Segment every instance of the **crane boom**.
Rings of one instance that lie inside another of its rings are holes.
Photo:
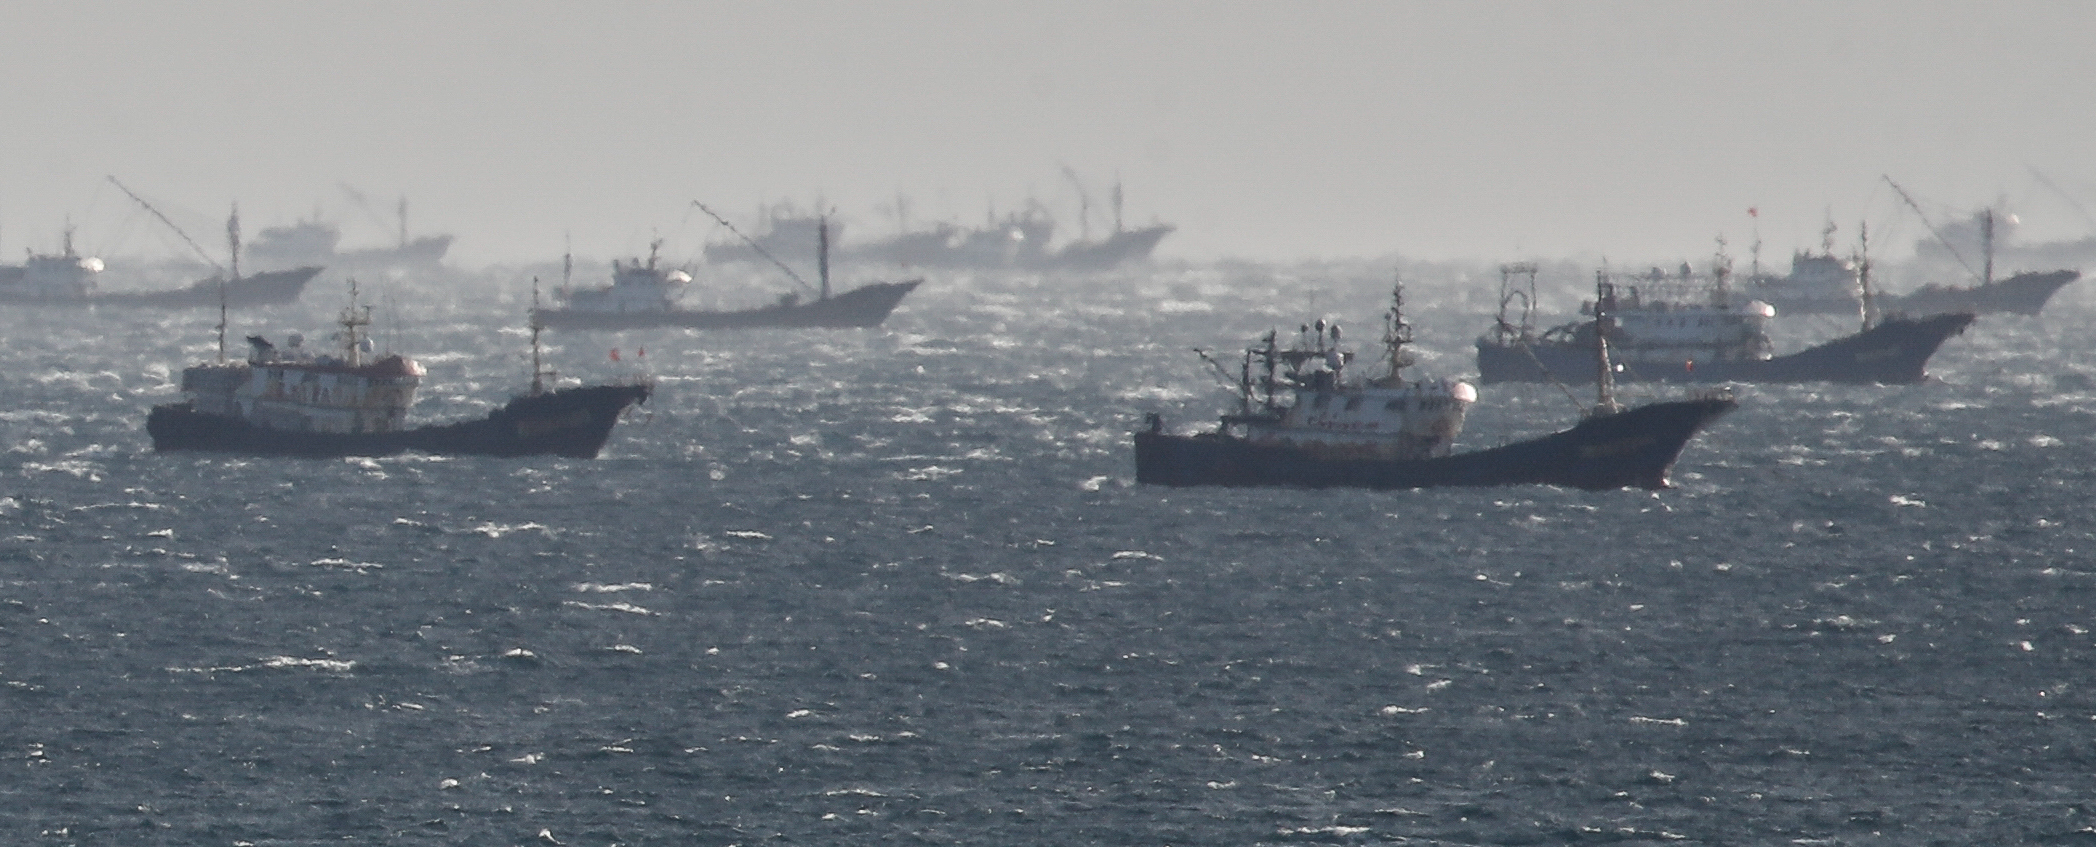
[[[743,233],[725,218],[699,201],[694,200],[692,205],[714,218],[719,224],[742,240],[756,252],[778,267],[797,283],[811,291],[819,291],[815,287],[810,285],[789,267],[766,250],[753,239]],[[826,254],[821,261],[827,262]],[[826,249],[826,243],[820,247]]]
[[[207,263],[222,273],[226,270],[179,227],[153,206],[118,180],[112,175],[108,175],[107,179],[178,235]]]
[[[1906,204],[1910,208],[1914,211],[1938,242],[1943,245],[1968,273],[1978,276],[1971,266],[1958,251],[1933,224],[1915,200],[1897,183],[1891,179],[1889,175],[1880,175],[1890,185]]]
[[[2092,217],[2087,209],[2077,199],[2039,171],[2033,166],[2027,166],[2030,173],[2039,183],[2055,193],[2064,200],[2094,228],[2096,228],[2096,217]]]

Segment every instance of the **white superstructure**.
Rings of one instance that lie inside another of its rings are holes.
[[[1676,365],[1685,361],[1733,361],[1771,358],[1774,350],[1766,327],[1777,311],[1767,302],[1733,295],[1728,291],[1722,269],[1711,278],[1697,277],[1684,265],[1678,274],[1670,276],[1657,269],[1612,283],[1616,297],[1608,341],[1610,353],[1617,363],[1633,366],[1642,360]],[[1591,332],[1592,322],[1554,329],[1545,337],[1570,332]],[[1582,303],[1581,313],[1593,315],[1593,302]],[[1590,334],[1581,343],[1592,346]]]
[[[1389,313],[1384,342],[1388,369],[1382,377],[1355,380],[1347,372],[1354,355],[1341,349],[1341,329],[1322,321],[1303,327],[1294,346],[1279,349],[1275,333],[1269,333],[1261,346],[1246,351],[1239,386],[1243,399],[1241,414],[1224,416],[1224,428],[1253,444],[1307,449],[1322,458],[1357,458],[1365,460],[1410,460],[1447,455],[1477,394],[1473,387],[1455,378],[1405,380],[1400,372],[1413,361],[1402,347],[1412,339],[1401,315],[1401,288]]]
[[[370,324],[369,307],[358,308],[353,287],[351,304],[338,321],[343,328],[339,355],[316,355],[304,349],[301,337],[293,335],[285,348],[279,348],[258,336],[249,336],[250,352],[246,362],[206,364],[184,369],[181,388],[190,395],[193,410],[233,418],[280,431],[322,433],[389,433],[406,429],[406,416],[425,370],[410,358],[392,353],[367,361],[370,343],[360,330]]]
[[[577,289],[563,288],[556,293],[564,308],[580,312],[607,313],[643,313],[672,311],[683,288],[691,283],[692,278],[688,272],[658,267],[658,254],[661,240],[651,243],[650,253],[644,264],[638,259],[625,262],[614,260],[614,275],[610,285]]]
[[[64,235],[62,252],[56,255],[29,253],[20,268],[0,269],[0,297],[15,300],[40,300],[71,301],[85,299],[94,295],[96,288],[96,277],[105,267],[99,258],[79,256],[75,251],[72,240],[72,232],[69,228]]]

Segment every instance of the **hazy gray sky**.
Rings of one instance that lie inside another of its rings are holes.
[[[2081,237],[2096,226],[2030,175],[2033,168],[2096,209],[2096,5],[2083,3],[1783,2],[1696,3],[1110,2],[565,3],[502,2],[26,2],[1,11],[0,252],[53,248],[68,216],[89,249],[151,248],[126,199],[102,180],[113,173],[191,225],[239,201],[249,231],[322,210],[362,245],[390,236],[340,186],[368,193],[385,214],[399,195],[409,196],[416,230],[454,232],[465,263],[557,257],[566,233],[585,256],[638,252],[657,231],[694,249],[711,231],[686,208],[694,197],[747,216],[765,199],[826,200],[862,235],[894,230],[884,208],[907,195],[915,218],[972,221],[1037,197],[1075,230],[1076,199],[1060,167],[1083,174],[1100,203],[1118,173],[1131,220],[1178,223],[1159,254],[1185,258],[1703,256],[1721,231],[1743,246],[1753,205],[1773,255],[1815,243],[1825,215],[1889,228],[1902,216],[1880,173],[1899,179],[1937,214],[2008,199],[2033,237]]]

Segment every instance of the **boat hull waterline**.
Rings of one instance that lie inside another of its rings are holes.
[[[19,298],[0,295],[0,302],[43,305],[144,307],[153,308],[193,308],[216,307],[222,302],[218,279],[206,279],[182,288],[147,291],[111,291],[66,298]],[[223,301],[228,309],[289,304],[297,301],[310,281],[322,271],[322,267],[310,266],[290,270],[244,275],[224,286]]]
[[[1650,359],[1621,361],[1614,377],[1619,381],[1695,383],[1728,382],[1769,383],[1828,382],[1848,384],[1912,384],[1926,379],[1926,363],[1947,339],[1962,332],[1974,319],[1973,314],[1960,312],[1917,318],[1889,318],[1869,330],[1797,352],[1767,359],[1654,361]],[[1529,382],[1592,383],[1596,377],[1593,355],[1586,346],[1574,344],[1499,342],[1479,340],[1477,362],[1482,383]]]
[[[472,455],[506,457],[549,455],[588,459],[597,457],[626,408],[646,401],[653,390],[646,384],[584,386],[517,398],[481,419],[378,433],[335,433],[294,431],[271,428],[227,416],[196,411],[189,403],[155,406],[148,416],[147,429],[156,451],[197,451],[316,458],[387,456],[411,451],[440,455]]]
[[[1879,307],[1885,311],[1902,311],[1913,314],[1965,311],[1979,314],[1994,313],[2038,315],[2056,292],[2081,276],[2075,269],[2058,271],[2023,273],[1970,288],[1927,286],[1903,295],[1881,296]]]
[[[1324,457],[1303,448],[1254,444],[1242,439],[1213,433],[1190,435],[1168,434],[1154,420],[1151,430],[1135,434],[1138,483],[1180,487],[1197,486],[1405,489],[1466,486],[1548,485],[1594,491],[1627,488],[1660,489],[1669,487],[1668,474],[1689,440],[1714,420],[1738,407],[1729,397],[1655,403],[1612,414],[1590,417],[1569,430],[1493,448],[1428,459],[1367,461]]]
[[[534,314],[547,328],[574,329],[630,329],[664,327],[716,329],[774,327],[803,328],[867,328],[881,325],[904,297],[922,283],[922,280],[869,284],[825,299],[731,311],[674,309],[620,312],[567,309],[541,309]]]

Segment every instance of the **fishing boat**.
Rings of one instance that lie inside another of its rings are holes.
[[[1672,277],[1656,269],[1617,287],[1606,271],[1596,272],[1599,285],[1620,291],[1606,341],[1615,355],[1613,377],[1619,381],[1894,384],[1917,383],[1926,378],[1926,363],[1949,337],[1961,333],[1975,318],[1970,312],[1878,317],[1868,305],[1862,331],[1789,354],[1775,355],[1766,325],[1778,312],[1767,303],[1733,295],[1727,283],[1727,266],[1721,254],[1718,267],[1708,281],[1695,276],[1686,266]],[[1598,317],[1536,332],[1532,323],[1534,266],[1512,266],[1526,269],[1529,291],[1522,299],[1524,312],[1518,324],[1508,321],[1508,277],[1503,276],[1500,309],[1494,328],[1475,342],[1480,380],[1486,383],[1519,382],[1585,383],[1596,379],[1591,353],[1597,342]],[[1599,301],[1582,304],[1581,314],[1594,315]]]
[[[313,354],[296,334],[281,348],[259,336],[250,336],[246,361],[227,362],[224,320],[220,320],[218,361],[186,368],[181,378],[185,401],[153,407],[146,427],[156,451],[204,451],[254,455],[305,457],[380,456],[412,451],[444,455],[597,457],[624,411],[649,399],[653,387],[646,382],[553,388],[543,366],[538,342],[543,325],[532,322],[533,379],[530,393],[513,399],[481,419],[410,427],[406,416],[425,371],[416,361],[396,353],[372,356],[372,343],[362,329],[371,323],[369,306],[358,306],[355,281],[350,282],[350,304],[340,316],[339,347],[332,353]]]
[[[1123,192],[1118,182],[1111,191],[1113,230],[1102,237],[1093,238],[1089,231],[1091,199],[1074,173],[1064,169],[1077,189],[1081,204],[1079,237],[1054,247],[1057,222],[1040,202],[1030,200],[1014,212],[990,213],[980,225],[940,222],[913,228],[907,221],[908,202],[899,198],[894,206],[901,231],[891,236],[845,245],[838,223],[828,222],[830,243],[839,259],[861,264],[897,265],[906,267],[1047,272],[1096,272],[1147,261],[1161,241],[1177,230],[1174,225],[1156,221],[1144,226],[1125,226],[1122,218]],[[709,262],[762,262],[770,255],[797,249],[813,240],[827,216],[802,211],[787,203],[764,209],[754,235],[707,245],[704,255]]]
[[[1758,234],[1752,247],[1752,266],[1746,277],[1743,295],[1747,298],[1765,303],[1783,315],[1833,314],[1838,315],[1858,314],[1862,297],[1861,282],[1857,261],[1836,255],[1834,240],[1835,226],[1830,220],[1824,228],[1821,248],[1818,252],[1799,250],[1793,254],[1789,274],[1781,276],[1763,272],[1760,257],[1761,244]]]
[[[62,252],[55,254],[28,253],[22,266],[0,266],[0,302],[19,303],[87,303],[96,296],[96,277],[105,267],[100,259],[80,255],[74,250],[72,229],[68,227],[64,232]]]
[[[2043,272],[2020,272],[1998,281],[1986,275],[1977,286],[1950,286],[1929,284],[1903,295],[1886,297],[1887,308],[1913,313],[1960,312],[2038,315],[2056,292],[2080,278],[2080,271],[2063,269]]]
[[[352,270],[380,271],[398,269],[426,269],[440,267],[455,237],[447,234],[409,236],[408,201],[403,197],[397,202],[396,221],[399,228],[395,245],[341,249],[341,227],[318,217],[298,220],[290,224],[266,227],[259,231],[246,249],[250,261],[260,266],[281,268],[316,265]],[[367,215],[383,224],[365,196],[344,183],[341,187]]]
[[[191,237],[150,203],[112,176],[108,180],[191,247],[204,262],[218,271],[215,275],[178,289],[139,291],[112,291],[98,295],[98,302],[127,306],[163,308],[201,308],[216,305],[224,309],[290,304],[297,301],[306,287],[324,268],[320,263],[250,274],[241,272],[242,238],[238,205],[230,211],[226,226],[228,265],[223,267]]]
[[[1147,429],[1134,434],[1138,483],[1172,486],[1276,486],[1390,489],[1537,484],[1592,490],[1669,487],[1668,474],[1687,442],[1715,419],[1737,407],[1732,398],[1715,396],[1655,403],[1625,410],[1614,402],[1606,338],[1597,336],[1589,356],[1599,375],[1599,400],[1578,425],[1557,433],[1479,451],[1450,452],[1466,411],[1476,398],[1475,388],[1454,379],[1405,381],[1399,371],[1413,361],[1402,349],[1411,336],[1402,316],[1401,286],[1387,315],[1384,343],[1389,370],[1379,378],[1354,383],[1345,376],[1346,354],[1337,351],[1338,331],[1320,328],[1308,343],[1278,350],[1271,332],[1261,346],[1247,350],[1238,374],[1239,407],[1213,430],[1189,435],[1168,432],[1160,415],[1150,414]],[[1604,282],[1599,292],[1601,321],[1607,322],[1616,299]],[[1291,402],[1276,399],[1284,391]]]
[[[860,328],[880,326],[904,297],[921,284],[923,279],[871,283],[833,295],[829,271],[828,228],[820,221],[815,233],[820,285],[810,285],[756,241],[750,239],[749,246],[817,296],[805,301],[798,292],[788,292],[769,305],[737,310],[707,310],[682,307],[677,302],[682,289],[692,282],[689,272],[664,266],[659,261],[660,240],[653,243],[647,261],[614,262],[614,277],[610,285],[575,290],[564,283],[557,295],[562,304],[552,309],[534,310],[535,319],[554,329],[632,329],[662,327],[717,329],[769,327],[825,328]],[[732,224],[714,214],[715,219],[734,232]]]
[[[1917,214],[1936,242],[1917,245],[1917,255],[1927,255],[1925,248],[1938,247],[1975,279],[1975,285],[1929,284],[1904,295],[1882,297],[1882,309],[1919,314],[1955,311],[2038,315],[2056,292],[2081,276],[2078,270],[2023,271],[1996,281],[1997,221],[1993,208],[1983,209],[1973,217],[1968,229],[1976,229],[1983,267],[1976,273],[1955,244],[1954,238],[1932,224],[1917,202],[1888,175],[1885,179],[1911,210]]]
[[[1177,229],[1171,224],[1157,223],[1132,229],[1117,229],[1103,239],[1072,242],[1056,250],[1037,263],[1038,268],[1048,270],[1090,271],[1107,270],[1126,264],[1147,260],[1161,240]]]
[[[65,235],[61,252],[54,254],[29,254],[21,266],[0,266],[0,303],[55,306],[105,306],[180,309],[209,307],[224,302],[233,308],[275,305],[294,302],[321,268],[312,267],[242,276],[235,270],[229,280],[224,272],[180,288],[153,290],[100,290],[97,277],[106,269],[101,259],[76,253],[70,228]]]

